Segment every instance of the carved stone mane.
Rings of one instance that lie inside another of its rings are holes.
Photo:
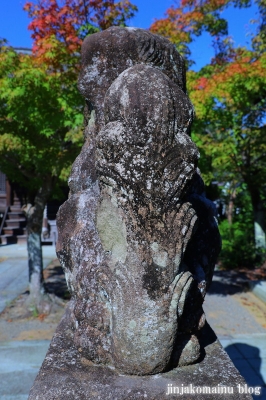
[[[171,368],[196,362],[200,355],[198,336],[205,322],[202,306],[207,287],[211,282],[214,265],[221,245],[212,203],[204,197],[204,186],[197,168],[199,153],[189,134],[193,116],[193,108],[185,92],[185,71],[183,59],[169,41],[144,30],[124,28],[111,28],[105,31],[89,36],[84,43],[82,52],[83,66],[79,81],[79,87],[86,100],[86,115],[85,144],[74,164],[69,181],[70,195],[58,213],[59,239],[57,245],[57,253],[66,274],[67,281],[73,300],[72,325],[75,343],[81,354],[94,363],[112,365],[127,374],[138,375],[154,374]]]

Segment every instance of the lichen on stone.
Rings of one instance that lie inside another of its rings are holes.
[[[85,143],[73,166],[69,180],[70,196],[58,212],[59,239],[57,246],[57,253],[65,272],[73,300],[72,324],[75,344],[82,357],[96,364],[113,366],[123,373],[133,375],[149,375],[196,362],[202,354],[198,338],[205,321],[202,305],[207,288],[210,284],[215,263],[220,247],[220,239],[212,205],[204,196],[204,186],[197,165],[200,154],[189,136],[194,113],[193,107],[186,93],[184,61],[175,48],[168,40],[141,29],[113,27],[89,36],[84,42],[82,50],[82,69],[79,80],[79,88],[86,100],[86,114]]]

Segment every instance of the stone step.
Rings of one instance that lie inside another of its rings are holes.
[[[10,219],[22,219],[23,217],[24,221],[26,219],[23,213],[18,211],[16,212],[8,212],[8,214],[7,218]]]
[[[27,239],[26,231],[25,226],[26,228],[26,219],[24,215],[21,210],[21,206],[18,200],[19,199],[15,199],[15,204],[10,207],[5,221],[5,225],[3,229],[3,235],[1,235],[1,244],[7,244],[26,243]]]
[[[16,212],[21,212],[21,205],[19,204],[17,205],[11,205],[10,208],[11,212],[15,211]]]
[[[17,236],[17,243],[20,244],[27,243],[27,235],[21,235]]]
[[[3,230],[4,235],[25,235],[26,233],[26,228],[15,227],[15,228],[4,227]]]
[[[17,242],[17,237],[12,235],[2,235],[1,234],[0,239],[2,245],[9,244],[16,244]]]
[[[12,235],[1,235],[0,238],[0,242],[2,245],[9,244],[22,244],[27,242],[27,235],[18,235],[20,236]]]
[[[19,219],[6,219],[6,227],[9,228],[16,228],[14,229],[20,228],[24,228],[26,225],[26,220],[22,218],[17,218]]]
[[[20,206],[21,203],[18,197],[15,195],[13,199],[13,205],[15,205],[19,204]]]

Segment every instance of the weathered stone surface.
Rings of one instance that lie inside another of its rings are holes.
[[[85,143],[73,166],[69,181],[70,197],[60,208],[57,218],[59,235],[57,253],[65,273],[72,300],[57,330],[38,376],[30,393],[30,400],[91,399],[132,400],[139,399],[160,400],[178,395],[171,387],[179,388],[183,398],[190,400],[195,386],[212,390],[211,394],[196,392],[196,399],[227,398],[229,393],[231,399],[250,399],[249,395],[239,394],[237,386],[246,384],[221,347],[214,334],[205,322],[202,306],[207,289],[211,281],[216,258],[220,249],[220,238],[214,214],[213,204],[204,197],[204,186],[197,165],[199,153],[189,134],[194,111],[185,91],[184,62],[173,45],[165,39],[140,29],[112,28],[86,38],[82,49],[83,67],[79,80],[79,87],[86,100],[86,116]],[[182,387],[189,387],[183,394]]]
[[[73,342],[74,332],[71,325],[74,301],[72,301],[55,334],[44,362],[35,381],[34,385],[30,392],[29,400],[117,400],[162,400],[180,398],[184,399],[211,400],[215,399],[226,400],[251,400],[253,396],[243,393],[239,393],[239,388],[245,388],[245,382],[221,346],[211,328],[207,324],[200,341],[203,349],[203,356],[199,363],[173,369],[167,372],[154,375],[144,376],[125,375],[110,366],[97,366],[83,357],[76,347]],[[181,395],[177,393],[177,387],[181,391],[185,392]],[[207,393],[211,389],[212,393]]]
[[[135,64],[150,65],[154,68],[159,69],[184,91],[186,86],[185,79],[185,70],[184,61],[175,48],[168,40],[145,30],[134,28],[126,28],[112,27],[98,34],[88,36],[85,40],[82,47],[82,54],[83,68],[79,78],[79,88],[86,100],[87,106],[88,117],[92,117],[91,121],[91,125],[96,124],[96,132],[104,123],[104,98],[109,87],[122,72]]]
[[[220,247],[220,240],[212,204],[204,197],[204,186],[197,168],[199,153],[189,134],[193,116],[193,108],[185,92],[184,62],[172,44],[165,39],[140,29],[111,28],[86,38],[83,47],[83,67],[79,80],[79,88],[86,99],[87,111],[86,141],[80,154],[74,163],[69,181],[70,197],[60,209],[57,220],[59,233],[57,253],[65,272],[74,303],[72,322],[75,344],[83,357],[97,364],[108,364],[127,374],[143,375],[154,374],[176,367],[195,363],[202,354],[198,336],[205,323],[202,305]]]

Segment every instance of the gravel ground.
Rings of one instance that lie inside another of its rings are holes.
[[[266,333],[266,304],[256,297],[253,293],[248,290],[247,280],[245,276],[234,271],[215,271],[213,281],[204,303],[204,308],[208,321],[218,336],[228,336],[238,334]]]
[[[204,308],[206,315],[208,321],[216,333],[218,337],[228,336],[238,334],[245,334],[266,333],[266,304],[257,298],[254,294],[247,290],[247,278],[242,274],[232,271],[216,271],[210,288],[204,303]],[[59,264],[58,260],[54,260],[44,272],[47,290],[61,300],[54,303],[51,313],[48,316],[43,314],[39,315],[25,309],[24,303],[28,295],[27,291],[10,304],[6,308],[0,315],[0,341],[13,340],[50,340],[64,312],[65,305],[69,296],[66,285],[63,272]]]
[[[51,340],[54,332],[63,314],[69,295],[64,276],[63,271],[56,258],[44,271],[44,276],[47,290],[51,295],[52,299],[54,300],[51,311],[49,315],[39,314],[35,311],[29,311],[25,305],[28,295],[28,291],[22,294],[9,304],[0,315],[0,341],[15,341],[38,340]]]

